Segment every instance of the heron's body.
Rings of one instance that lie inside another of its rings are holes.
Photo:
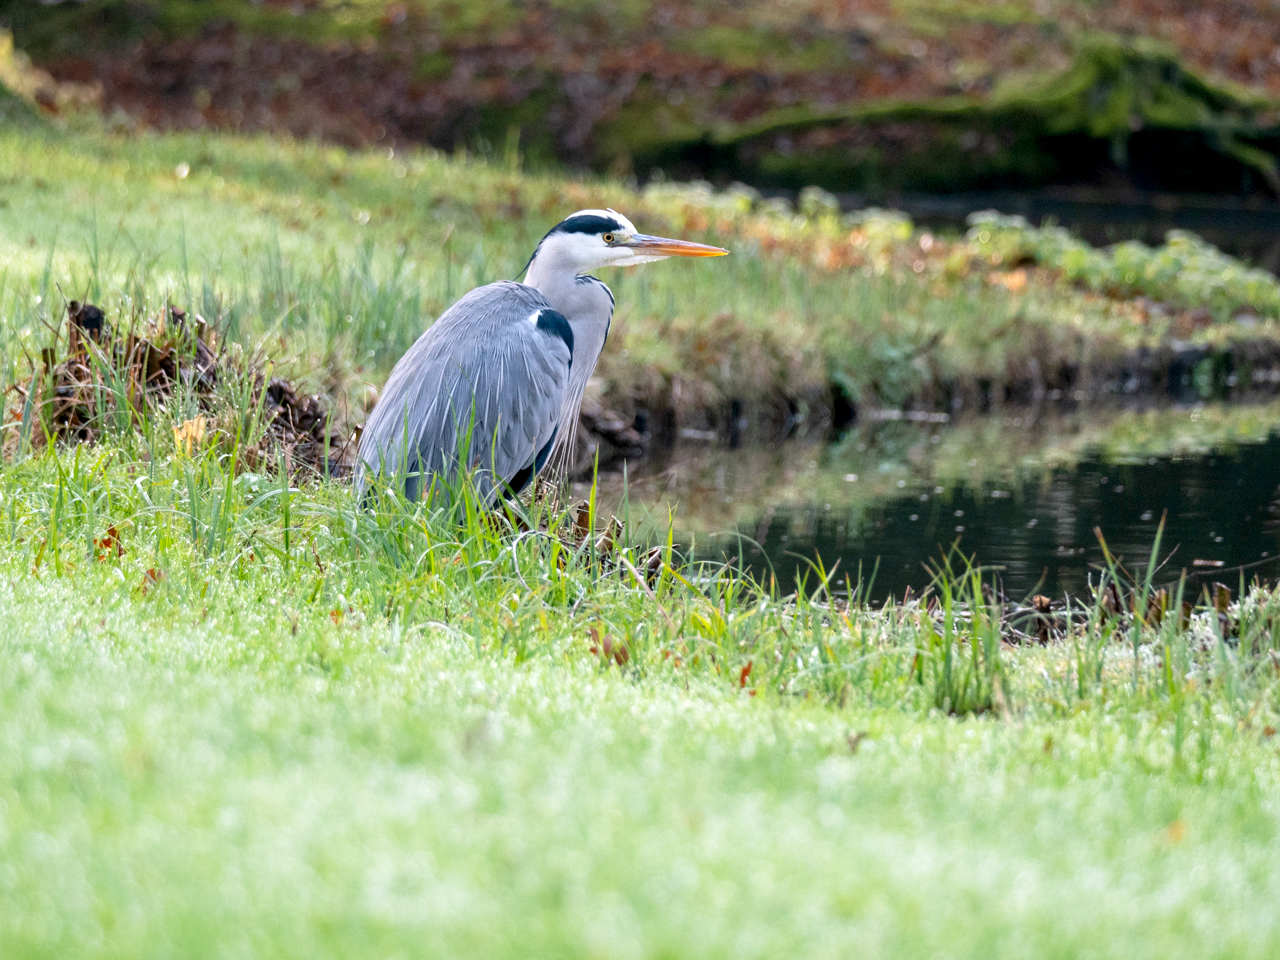
[[[409,499],[422,497],[435,478],[453,479],[460,464],[472,471],[481,500],[519,491],[549,463],[566,464],[576,438],[577,418],[584,391],[606,339],[615,303],[607,286],[584,270],[615,263],[642,262],[675,254],[708,255],[723,253],[716,248],[640,236],[625,218],[610,211],[584,211],[565,220],[548,234],[530,259],[525,283],[502,281],[472,290],[446,311],[398,361],[361,435],[357,484],[363,490],[370,474],[402,480]]]

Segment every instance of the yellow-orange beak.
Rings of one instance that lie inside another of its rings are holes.
[[[713,257],[727,255],[729,251],[721,248],[682,240],[670,239],[637,234],[626,241],[626,246],[654,255],[662,256]]]

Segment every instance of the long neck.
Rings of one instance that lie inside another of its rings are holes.
[[[545,251],[540,248],[529,265],[524,282],[539,291],[557,311],[568,316],[565,308],[571,308],[576,296],[577,278],[576,272],[566,264],[557,262],[560,258],[556,257],[552,251]]]
[[[574,349],[571,383],[581,378],[583,385],[592,371],[603,347],[614,309],[614,300],[607,286],[596,278],[578,274],[555,263],[544,263],[542,256],[537,256],[529,267],[525,283],[537,290],[545,297],[552,307],[566,317],[574,333]]]
[[[585,389],[605,342],[614,309],[613,297],[606,284],[592,277],[578,275],[569,269],[556,269],[554,264],[540,263],[541,257],[535,257],[524,282],[539,291],[554,309],[566,317],[574,334],[574,349],[569,381],[552,463],[553,467],[562,473],[572,466],[573,450],[576,442],[578,414]]]

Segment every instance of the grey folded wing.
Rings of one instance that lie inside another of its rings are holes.
[[[515,283],[499,283],[473,290],[430,327],[397,364],[365,428],[360,444],[357,487],[363,491],[370,475],[403,478],[407,497],[420,498],[437,478],[452,482],[461,464],[473,472],[479,495],[486,499],[527,473],[551,443],[562,411],[572,360],[572,336],[567,321],[530,288]]]

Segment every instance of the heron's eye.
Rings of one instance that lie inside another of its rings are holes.
[[[612,233],[607,233],[603,235],[603,241],[607,244],[612,244],[615,239],[615,235]]]

